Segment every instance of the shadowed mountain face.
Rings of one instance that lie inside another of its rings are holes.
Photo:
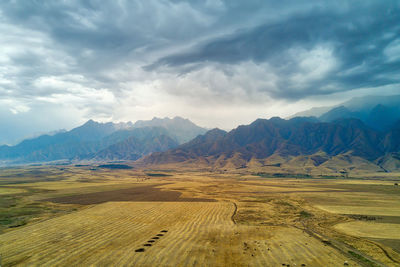
[[[397,122],[393,127],[388,133],[385,137],[383,141],[383,145],[386,151],[391,152],[400,152],[400,121],[397,121]]]
[[[179,145],[178,139],[182,141],[196,136],[200,133],[204,133],[206,130],[197,126],[188,120],[177,117],[173,119],[158,119],[156,118],[151,121],[139,121],[134,126],[131,122],[125,123],[100,123],[90,120],[81,126],[73,129],[71,131],[59,133],[54,135],[43,135],[36,138],[26,140],[15,146],[0,146],[0,161],[8,163],[16,163],[39,162],[70,159],[109,160],[134,160],[152,152],[164,151]]]
[[[215,147],[217,141],[223,138],[226,134],[226,132],[222,130],[216,128],[209,131],[205,134],[197,137],[191,141],[182,145],[175,149],[170,150],[163,153],[152,153],[146,160],[146,162],[154,164],[159,164],[177,162],[182,162],[191,159],[196,159],[197,157],[204,156],[213,155],[218,148]]]
[[[284,156],[312,155],[318,152],[323,152],[330,157],[345,153],[369,160],[375,160],[390,151],[399,151],[399,130],[395,128],[387,134],[383,134],[365,125],[362,121],[355,119],[342,119],[329,123],[320,122],[307,118],[296,118],[289,120],[285,120],[278,118],[273,118],[269,120],[259,119],[249,125],[239,127],[228,133],[218,130],[212,130],[188,143],[171,150],[161,153],[154,153],[144,159],[145,164],[181,162],[200,157],[211,157],[216,159],[222,156],[226,159],[239,155],[242,160],[249,161],[253,158],[260,159],[266,158],[274,154]]]
[[[398,120],[400,120],[400,106],[387,106],[380,104],[378,104],[370,111],[368,115],[365,119],[365,123],[381,131],[384,131],[389,129],[393,127]]]
[[[143,138],[140,138],[134,135],[131,136],[117,143],[113,144],[102,150],[101,150],[93,155],[86,156],[86,158],[98,160],[118,160],[122,159],[127,160],[136,160],[152,152],[166,151],[179,145],[169,136],[161,134],[163,135],[150,135]]]

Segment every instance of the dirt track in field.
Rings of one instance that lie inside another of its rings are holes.
[[[172,191],[162,190],[154,185],[146,185],[148,186],[143,186],[107,191],[90,193],[66,196],[45,199],[42,201],[47,201],[56,203],[69,204],[78,204],[85,205],[98,204],[113,201],[129,201],[150,202],[154,201],[171,202],[212,202],[217,201],[213,199],[201,198],[182,198],[180,197],[182,193],[177,191]]]

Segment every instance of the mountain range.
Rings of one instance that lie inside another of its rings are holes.
[[[241,126],[228,132],[217,129],[212,130],[203,135],[199,136],[187,143],[165,152],[153,153],[140,160],[141,163],[148,165],[173,164],[190,165],[205,165],[217,168],[245,168],[252,165],[265,166],[278,166],[291,162],[298,165],[302,160],[305,166],[310,163],[314,167],[329,167],[333,160],[345,161],[337,164],[339,168],[347,165],[356,168],[364,164],[369,164],[377,171],[391,171],[400,161],[400,121],[393,125],[391,129],[385,132],[378,131],[368,126],[358,119],[339,119],[332,122],[321,122],[312,117],[298,117],[287,120],[275,117],[270,119],[259,119],[248,125]],[[389,160],[393,166],[388,166]]]
[[[278,172],[307,172],[311,170],[326,173],[354,170],[381,172],[400,171],[400,96],[381,97],[369,96],[370,97],[355,98],[333,107],[316,108],[300,113],[289,119],[283,119],[276,117],[269,119],[259,119],[248,125],[242,125],[228,132],[216,128],[208,131],[183,118],[153,118],[152,120],[123,123],[101,123],[90,120],[84,124],[71,130],[25,140],[15,146],[0,146],[0,164],[13,164],[65,160],[77,162],[82,161],[98,162],[123,160],[134,161],[136,165],[171,165],[203,167],[219,169],[237,169],[248,168],[258,170],[271,169]]]
[[[323,122],[332,122],[338,119],[347,118],[355,118],[361,120],[368,126],[379,131],[388,131],[400,118],[400,95],[392,95],[390,96],[371,96],[357,97],[332,107],[324,107],[314,108],[294,114],[291,118],[295,117],[312,116]]]
[[[157,151],[163,151],[177,146],[187,140],[192,139],[198,135],[206,132],[207,130],[198,126],[186,119],[176,117],[172,119],[167,118],[161,119],[155,118],[149,121],[139,121],[134,124],[130,122],[126,123],[101,123],[90,120],[80,126],[69,131],[62,132],[52,135],[42,135],[38,137],[25,140],[14,146],[0,145],[0,160],[4,164],[19,163],[40,162],[60,160],[115,160],[119,159],[130,160],[135,160],[149,153]]]

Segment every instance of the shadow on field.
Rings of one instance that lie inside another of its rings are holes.
[[[199,198],[181,198],[181,193],[177,191],[170,191],[162,190],[154,185],[149,185],[145,186],[141,186],[130,188],[99,192],[90,193],[44,199],[43,201],[47,201],[52,202],[66,204],[80,204],[84,205],[97,204],[113,201],[129,201],[150,202],[154,201],[171,202],[213,202],[217,201],[213,199]]]

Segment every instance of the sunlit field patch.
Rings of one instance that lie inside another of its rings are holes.
[[[380,238],[391,239],[400,239],[400,224],[385,223],[381,223],[361,221],[354,221],[356,222],[351,222],[339,224],[335,226],[335,229],[342,231],[350,235],[364,237]]]

